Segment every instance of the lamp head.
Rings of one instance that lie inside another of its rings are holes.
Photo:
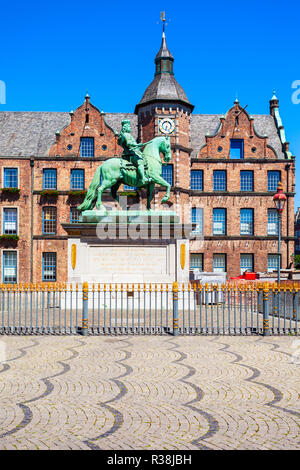
[[[285,194],[283,192],[283,186],[281,182],[278,183],[277,193],[273,196],[273,200],[277,211],[281,213],[283,212],[285,206],[286,200],[287,199]]]

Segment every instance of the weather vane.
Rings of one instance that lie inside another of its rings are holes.
[[[160,20],[162,21],[163,25],[163,32],[165,32],[165,26],[169,23],[166,23],[165,11],[161,11],[160,14]],[[170,19],[167,21],[171,21]]]

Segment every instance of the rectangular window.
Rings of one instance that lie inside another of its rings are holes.
[[[248,170],[246,171],[240,171],[240,191],[252,191],[254,190],[253,175],[253,171]]]
[[[267,234],[270,235],[278,235],[278,214],[276,209],[268,209],[268,219]]]
[[[3,187],[8,188],[18,188],[18,169],[16,168],[4,168],[4,182]]]
[[[253,254],[241,254],[240,257],[240,271],[242,275],[245,271],[251,272],[254,272],[254,264],[253,260],[254,258]]]
[[[268,191],[272,192],[276,192],[277,191],[278,183],[280,182],[281,178],[281,172],[279,171],[268,171]]]
[[[218,209],[213,209],[213,234],[216,235],[225,235],[226,233],[226,209],[220,208],[216,208]]]
[[[71,207],[70,210],[70,222],[73,223],[78,223],[79,221],[80,212],[78,211],[77,207]]]
[[[213,190],[216,191],[226,191],[227,187],[227,178],[226,171],[224,170],[215,170],[213,173]]]
[[[203,254],[201,253],[199,254],[191,254],[190,257],[190,270],[192,270],[196,269],[200,271],[203,271]]]
[[[279,258],[277,254],[268,254],[268,272],[271,272],[275,270],[278,270]]]
[[[16,283],[17,281],[17,251],[3,251],[3,282],[6,283]]]
[[[80,140],[80,157],[94,157],[94,138],[92,137],[82,137]]]
[[[226,272],[226,254],[214,254],[213,257],[213,272]]]
[[[240,234],[243,235],[253,235],[253,209],[241,209],[240,212]]]
[[[243,159],[244,157],[244,149],[243,140],[241,139],[231,139],[230,142],[230,158],[235,159]]]
[[[172,187],[173,185],[173,164],[162,165],[162,176],[164,180],[168,182]]]
[[[56,253],[50,252],[46,252],[44,253],[43,254],[43,282],[54,281],[56,281]]]
[[[191,211],[191,221],[193,224],[197,224],[196,228],[192,231],[194,232],[192,233],[203,234],[203,209],[201,208],[192,208]]]
[[[71,172],[71,189],[74,190],[84,190],[84,170],[80,169],[72,169]]]
[[[43,234],[56,234],[56,207],[44,207],[43,210]]]
[[[43,189],[51,189],[56,190],[57,188],[57,170],[55,169],[44,169],[43,172]]]
[[[17,209],[15,208],[4,208],[3,211],[3,234],[7,234],[16,235],[17,233]]]
[[[196,190],[203,191],[203,170],[191,170],[190,176],[191,178],[191,190]]]

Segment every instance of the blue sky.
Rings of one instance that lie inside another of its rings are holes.
[[[166,10],[167,26],[167,44],[175,58],[174,69],[176,79],[184,88],[190,100],[195,106],[194,113],[225,113],[232,104],[237,93],[240,103],[252,114],[269,113],[269,101],[274,87],[280,102],[280,111],[292,154],[300,156],[300,104],[292,104],[292,83],[300,78],[299,41],[299,25],[300,3],[296,1],[263,0],[241,1],[187,2],[177,1],[127,2],[116,0],[112,2],[67,0],[43,2],[29,1],[2,2],[0,12],[1,23],[0,36],[0,79],[6,82],[6,105],[0,104],[0,110],[45,111],[68,111],[80,105],[88,90],[94,105],[107,112],[132,112],[154,75],[154,58],[160,46],[161,36],[160,11]],[[300,168],[297,164],[296,181],[300,181]],[[296,195],[295,207],[300,206],[300,194]]]

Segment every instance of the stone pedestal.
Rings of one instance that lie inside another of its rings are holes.
[[[82,213],[82,222],[70,224],[62,224],[68,235],[68,281],[74,283],[78,282],[101,283],[142,283],[162,284],[176,282],[189,283],[189,237],[194,226],[180,224],[178,216],[174,212],[166,211],[157,212],[125,211],[112,211],[108,214],[98,211],[87,211]]]

